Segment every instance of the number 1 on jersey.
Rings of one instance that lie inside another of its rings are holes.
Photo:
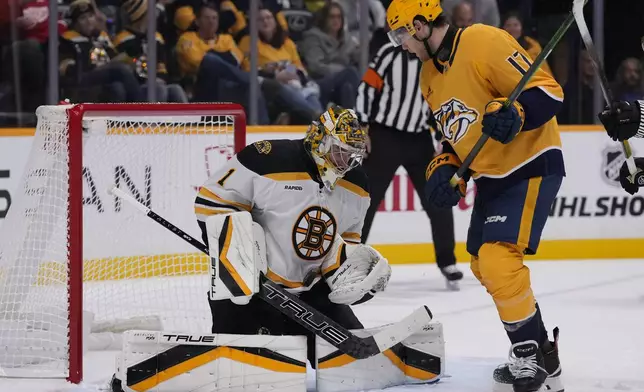
[[[222,178],[217,181],[217,184],[221,186],[222,187],[224,187],[224,182],[234,173],[235,169],[236,168],[231,168]]]
[[[518,51],[515,51],[511,56],[507,58],[507,61],[519,72],[523,75],[525,75],[532,64],[532,62],[525,56]]]

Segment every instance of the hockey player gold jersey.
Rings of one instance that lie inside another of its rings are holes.
[[[487,25],[477,24],[464,29],[456,30],[453,36],[447,35],[444,46],[451,53],[448,60],[444,62],[437,58],[423,63],[421,74],[421,90],[433,111],[439,129],[461,160],[465,158],[481,135],[482,118],[486,111],[486,105],[493,99],[508,96],[531,65],[530,57],[516,40],[506,32]],[[480,176],[494,178],[504,177],[548,151],[562,149],[556,118],[553,117],[539,128],[529,132],[520,132],[511,144],[487,143],[470,167],[475,179]],[[563,101],[563,90],[553,77],[540,67],[524,89],[539,88],[554,100]]]
[[[195,213],[203,229],[207,217],[214,214],[245,210],[251,212],[254,221],[259,223],[265,230],[267,254],[269,265],[267,277],[294,291],[307,290],[323,275],[337,269],[337,264],[320,271],[323,260],[330,249],[336,233],[348,242],[359,243],[363,220],[370,202],[365,175],[360,166],[351,170],[339,180],[331,193],[320,183],[313,180],[317,175],[316,165],[305,149],[303,139],[259,141],[248,146],[234,157],[206,182],[200,190],[195,203]]]
[[[500,367],[494,372],[495,392],[511,388],[516,392],[538,392],[544,387],[557,392],[563,391],[557,348],[558,329],[553,333],[555,341],[550,341],[532,289],[529,269],[524,263],[524,255],[537,252],[550,209],[565,175],[561,143],[555,116],[563,101],[562,88],[544,69],[538,69],[514,102],[505,107],[504,102],[528,71],[532,61],[518,42],[506,32],[497,28],[478,24],[462,29],[449,25],[438,0],[392,0],[386,16],[391,30],[388,34],[394,44],[399,45],[422,60],[421,89],[432,110],[437,129],[444,135],[443,152],[432,160],[427,168],[425,194],[430,202],[440,207],[455,206],[466,192],[466,181],[461,180],[455,189],[450,181],[483,133],[490,138],[471,164],[465,177],[473,176],[477,188],[467,238],[467,249],[471,256],[471,271],[491,296],[512,345],[509,364]]]

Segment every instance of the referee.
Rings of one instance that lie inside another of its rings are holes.
[[[435,154],[435,150],[429,125],[430,117],[430,109],[419,88],[421,61],[414,56],[409,55],[400,47],[395,47],[388,42],[378,50],[365,74],[359,87],[356,105],[356,112],[361,122],[369,125],[370,149],[363,166],[369,179],[371,203],[365,218],[362,233],[362,241],[366,242],[376,211],[384,197],[385,193],[397,170],[401,165],[406,169],[430,221],[436,256],[438,266],[445,277],[450,288],[457,288],[457,282],[464,276],[455,266],[456,261],[454,251],[455,246],[453,213],[451,208],[446,209],[438,208],[427,202],[424,193],[426,167]]]

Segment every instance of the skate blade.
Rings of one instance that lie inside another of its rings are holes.
[[[460,291],[460,285],[458,281],[452,281],[446,280],[446,288],[451,291]]]
[[[545,382],[544,386],[545,386],[544,392],[564,392],[564,388],[561,376],[556,376],[558,377],[548,377]]]
[[[506,384],[496,383],[495,381],[492,392],[514,392],[513,386],[510,384]],[[537,392],[555,392],[555,391],[548,389],[547,385],[545,383]]]

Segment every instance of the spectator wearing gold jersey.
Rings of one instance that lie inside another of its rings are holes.
[[[356,93],[361,79],[357,69],[360,59],[360,52],[358,42],[345,32],[345,19],[343,9],[338,3],[329,3],[320,10],[316,15],[314,27],[303,33],[302,40],[298,42],[298,47],[309,72],[321,88],[321,100],[323,105],[327,105],[332,102],[343,107],[354,107],[356,102]]]
[[[541,46],[537,40],[525,35],[523,29],[523,22],[521,17],[518,12],[509,12],[504,17],[501,24],[502,28],[515,38],[520,45],[525,49],[533,60],[539,55],[542,50]],[[552,71],[546,60],[541,68],[552,75]]]
[[[196,78],[194,85],[194,101],[203,102],[210,102],[228,100],[242,103],[248,108],[247,104],[250,81],[250,74],[241,69],[241,65],[245,57],[230,34],[218,34],[219,22],[219,10],[216,3],[205,3],[197,10],[196,31],[189,31],[181,35],[176,48],[177,58],[181,72],[184,77]],[[266,124],[270,123],[265,101],[261,92],[258,101],[258,124]]]
[[[301,118],[301,123],[306,123],[319,116],[324,111],[319,98],[320,92],[319,85],[310,78],[299,56],[296,45],[287,35],[282,26],[278,23],[274,14],[269,9],[263,8],[259,10],[258,23],[259,40],[258,45],[258,63],[260,76],[276,80],[283,86],[283,92],[280,96],[287,107],[291,107],[299,112],[303,111],[308,113],[305,118]],[[246,57],[250,57],[250,36],[244,36],[240,42],[240,48]],[[244,64],[246,70],[250,70],[250,64],[248,60]]]
[[[168,78],[168,72],[166,64],[166,51],[164,37],[156,31],[156,61],[157,79],[152,82],[148,79],[148,65],[147,54],[149,45],[147,35],[148,16],[147,9],[147,0],[125,0],[120,8],[127,17],[128,23],[124,30],[117,34],[114,40],[117,52],[127,54],[129,64],[133,67],[143,88],[143,92],[147,95],[147,88],[156,88],[156,99],[160,102],[177,102],[182,103],[189,102],[182,87],[177,84],[167,84]]]
[[[124,60],[126,55],[118,55],[110,39],[105,31],[101,31],[98,27],[95,8],[89,0],[75,0],[70,6],[69,13],[71,22],[70,29],[63,33],[60,42],[60,57],[59,70],[61,78],[61,84],[65,91],[66,97],[76,101],[136,102],[142,99],[141,90],[133,69],[120,60]]]
[[[170,37],[166,37],[170,43],[176,43],[176,39],[173,39],[173,36],[179,37],[184,33],[194,28],[199,10],[204,2],[204,0],[175,0],[165,7],[169,23],[173,23],[174,31],[165,32]],[[239,34],[246,29],[247,25],[246,19],[243,13],[237,8],[236,1],[226,0],[208,0],[217,8],[219,15],[218,32],[232,35],[235,39]]]

